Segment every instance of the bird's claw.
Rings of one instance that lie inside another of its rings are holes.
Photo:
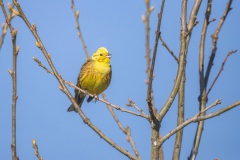
[[[99,101],[99,96],[96,94],[92,95],[94,96],[94,98],[95,104],[98,99]]]

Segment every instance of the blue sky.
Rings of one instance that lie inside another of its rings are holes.
[[[17,16],[12,22],[13,27],[18,28],[17,43],[20,47],[18,58],[18,70],[17,75],[18,79],[17,124],[17,152],[20,159],[36,159],[31,141],[34,137],[37,141],[41,156],[45,159],[51,160],[56,159],[61,160],[72,159],[103,159],[107,160],[127,158],[111,147],[86,125],[77,114],[65,112],[70,104],[69,100],[58,88],[58,82],[52,75],[48,74],[33,61],[32,56],[37,58],[48,67],[47,63],[42,53],[35,45],[35,40],[22,20]],[[113,56],[111,61],[113,72],[111,84],[105,92],[110,102],[125,108],[129,97],[147,113],[146,94],[146,86],[144,82],[146,78],[145,45],[145,31],[141,16],[146,13],[144,1],[109,1],[105,0],[99,1],[79,1],[75,0],[75,8],[80,11],[80,25],[88,50],[92,54],[98,47],[105,46]],[[39,34],[44,45],[51,56],[56,68],[64,79],[76,83],[78,72],[86,58],[75,28],[75,20],[70,5],[70,0],[59,3],[55,1],[19,1],[20,5],[31,23],[35,23]],[[240,64],[239,44],[240,40],[239,20],[240,1],[234,1],[232,5],[233,9],[230,13],[219,35],[217,54],[209,81],[213,81],[226,55],[229,51],[237,49],[237,53],[230,56],[221,75],[209,96],[209,105],[217,99],[222,99],[222,104],[212,109],[208,113],[218,110],[239,100],[240,78],[239,72]],[[239,115],[240,111],[238,107],[218,117],[206,121],[202,139],[197,159],[235,159],[239,154],[240,119]],[[12,69],[11,37],[8,31],[3,47],[0,52],[0,128],[1,132],[0,141],[0,159],[11,159],[11,102],[12,86],[11,77],[7,71],[8,68]],[[190,118],[198,112],[199,79],[198,72],[198,63],[199,43],[206,4],[202,4],[198,16],[199,24],[194,28],[187,58],[186,105],[185,119]],[[166,100],[172,88],[177,70],[177,64],[167,51],[159,44],[153,87],[156,107],[159,110]],[[126,137],[118,127],[104,104],[100,102],[95,102],[88,103],[84,102],[82,108],[84,112],[94,124],[110,138],[133,154],[131,147],[126,141]],[[178,55],[180,46],[179,36],[181,1],[166,1],[161,30],[163,38],[170,48]],[[133,138],[142,159],[150,159],[150,127],[148,122],[144,119],[117,111],[115,112],[124,126],[130,126]],[[227,1],[213,1],[212,18],[218,19],[210,25],[207,33],[205,62],[207,63],[211,48],[211,35],[214,31],[225,8]],[[184,131],[181,159],[186,159],[190,153],[197,124],[189,124]],[[162,123],[161,132],[163,136],[176,126],[177,98]],[[157,20],[157,13],[160,7],[160,1],[153,0],[152,4],[155,8],[151,15],[151,49],[153,50]],[[164,143],[165,160],[171,159],[174,141],[174,136]],[[0,22],[5,22],[1,11],[0,16]],[[187,6],[190,12],[193,1]],[[73,95],[74,89],[69,87]],[[4,1],[5,6],[8,1]]]

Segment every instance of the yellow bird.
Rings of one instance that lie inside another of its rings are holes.
[[[85,62],[81,68],[78,78],[76,86],[80,87],[81,89],[85,90],[89,93],[96,95],[102,94],[101,93],[105,90],[106,90],[110,83],[112,74],[112,71],[110,63],[111,54],[109,54],[107,49],[103,47],[100,47],[92,56],[92,57]],[[80,108],[86,96],[86,94],[76,89],[75,90],[75,98]],[[72,111],[75,111],[73,104],[67,110],[68,112]],[[94,97],[89,96],[86,102],[90,102],[93,98]]]

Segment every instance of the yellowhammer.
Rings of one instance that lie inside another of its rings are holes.
[[[109,86],[111,79],[112,72],[110,62],[111,54],[109,54],[107,49],[103,47],[101,47],[92,55],[91,59],[89,59],[85,62],[81,68],[78,78],[76,86],[80,87],[81,89],[85,90],[89,93],[96,95],[98,95],[102,93]],[[82,104],[86,96],[86,94],[76,89],[75,90],[75,98],[80,108]],[[75,110],[73,104],[67,110],[68,112],[73,111]],[[93,99],[90,95],[86,102],[89,102]]]

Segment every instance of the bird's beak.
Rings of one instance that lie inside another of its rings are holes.
[[[105,57],[111,58],[112,56],[113,55],[109,54]]]

